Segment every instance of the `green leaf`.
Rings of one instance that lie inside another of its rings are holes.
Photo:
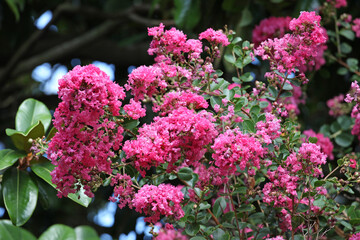
[[[255,106],[252,106],[250,110],[250,114],[258,115],[259,114],[261,109],[258,105],[253,105]]]
[[[16,1],[14,0],[6,0],[7,3],[9,7],[12,11],[15,17],[16,21],[17,22],[18,22],[20,18],[20,14],[18,9],[16,5]]]
[[[323,185],[327,182],[323,180],[317,180],[314,184],[314,186],[315,188]]]
[[[185,230],[186,234],[191,235],[189,236],[193,236],[195,235],[199,232],[200,228],[200,225],[197,223],[190,223],[192,224],[187,224]]]
[[[339,123],[337,122],[333,122],[330,126],[330,130],[334,133],[342,129],[341,128],[341,127]]]
[[[200,11],[201,4],[200,0],[175,0],[174,4],[175,4],[174,20],[175,20],[176,25],[181,26],[179,27],[191,29],[195,27],[199,22],[201,18],[201,9]]]
[[[131,121],[124,122],[122,125],[125,129],[132,130],[139,125],[140,121],[136,120],[129,120]]]
[[[262,108],[263,109],[268,107],[269,103],[270,102],[264,101],[260,101],[259,104],[260,108]]]
[[[311,143],[315,143],[316,144],[318,140],[317,137],[309,137],[309,142]]]
[[[254,77],[252,76],[250,72],[248,72],[246,73],[241,76],[240,77],[241,80],[245,82],[249,82],[253,81]]]
[[[31,168],[35,174],[44,180],[53,187],[56,188],[56,185],[52,183],[51,179],[52,179],[51,175],[49,174],[54,170],[55,166],[49,162],[45,162],[43,163],[39,163],[31,165]],[[87,207],[91,203],[92,199],[86,195],[85,194],[83,189],[82,188],[79,192],[70,194],[69,193],[68,198],[81,205],[82,206]]]
[[[349,147],[351,145],[354,138],[354,136],[352,134],[344,132],[341,133],[335,137],[335,141],[339,146],[344,147]]]
[[[231,54],[226,54],[224,57],[224,59],[228,62],[232,64],[235,64],[236,60],[234,56]]]
[[[339,69],[338,67],[337,74],[342,75],[346,75],[348,73],[348,69],[347,69],[344,67],[340,67]]]
[[[301,204],[301,202],[298,206],[297,211],[300,212],[304,212],[308,211],[309,207],[309,206],[305,204]]]
[[[270,94],[274,97],[276,97],[278,95],[278,91],[274,86],[270,86],[268,87]]]
[[[283,87],[283,90],[287,90],[288,91],[293,90],[293,89],[292,85],[286,82]]]
[[[18,169],[10,169],[4,174],[3,187],[3,194],[5,206],[7,210],[11,220],[15,226],[20,226],[26,223],[33,213],[35,209],[37,202],[38,194],[38,190],[37,186],[29,176],[28,173]]]
[[[217,217],[219,217],[223,212],[223,211],[226,207],[226,199],[225,201],[224,197],[219,197],[215,202],[213,206],[213,214]]]
[[[337,119],[337,121],[339,124],[342,130],[347,130],[351,129],[351,125],[353,124],[352,119],[351,117],[344,115],[343,116],[339,116]]]
[[[341,29],[343,30],[340,30],[340,35],[341,35],[350,40],[354,40],[355,39],[355,35],[353,31],[345,29]]]
[[[33,139],[44,136],[45,131],[42,122],[38,121],[39,122],[27,131],[29,132],[24,133],[20,131],[12,129],[6,129],[6,134],[10,137],[16,148],[20,149],[18,150],[23,150],[28,152],[32,144],[28,142],[30,138]]]
[[[254,133],[256,132],[255,128],[255,124],[253,120],[247,119],[248,120],[244,120],[242,124],[245,129],[249,131]]]
[[[222,105],[222,102],[220,97],[216,96],[212,96],[210,99],[211,106],[214,108],[216,104],[220,106]]]
[[[76,240],[100,240],[97,233],[96,232],[92,227],[88,226],[79,226],[75,228],[76,238]]]
[[[211,207],[212,206],[208,203],[207,202],[203,203],[200,203],[199,208],[201,210],[207,209]]]
[[[18,159],[26,156],[26,154],[21,152],[16,151],[11,149],[4,149],[0,151],[0,170],[2,170],[13,165]]]
[[[51,114],[46,105],[41,102],[31,98],[26,100],[20,105],[16,115],[15,125],[15,129],[22,132],[26,132],[36,124],[40,121],[41,121],[44,127],[45,131],[47,130],[50,125],[51,121]]]
[[[178,175],[179,179],[186,181],[188,181],[192,179],[192,173],[193,173],[192,169],[191,169],[187,167],[183,167],[185,168],[181,168],[178,172]]]
[[[242,10],[241,19],[239,25],[239,27],[244,27],[250,25],[253,19],[252,14],[248,8],[249,7],[247,7]]]
[[[39,240],[76,240],[76,235],[75,230],[70,227],[60,224],[57,224],[53,225],[44,232],[39,238]]]
[[[244,204],[242,205],[236,209],[238,212],[249,212],[255,209],[255,207],[251,204]]]
[[[9,240],[36,240],[36,237],[31,233],[26,230],[19,227],[14,226],[9,220],[0,220],[0,239]]]
[[[349,70],[353,72],[358,70],[358,60],[354,58],[348,58],[346,61],[346,62],[348,65],[350,69]]]
[[[226,232],[219,228],[215,230],[213,234],[213,238],[217,240],[230,240],[230,236],[229,233]]]
[[[352,49],[352,47],[347,43],[343,42],[342,44],[341,42],[340,48],[342,53],[348,54],[351,53]]]
[[[207,239],[201,236],[195,236],[197,237],[193,237],[189,240],[205,240]]]

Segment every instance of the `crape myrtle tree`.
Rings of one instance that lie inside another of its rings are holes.
[[[244,40],[231,29],[216,30],[209,28],[192,39],[176,28],[168,28],[164,23],[148,28],[148,34],[152,39],[147,53],[155,59],[153,64],[139,66],[128,75],[127,83],[122,86],[110,80],[106,74],[94,65],[76,66],[59,80],[58,96],[61,100],[53,115],[41,101],[26,99],[19,107],[15,121],[15,129],[5,129],[15,148],[1,150],[0,168],[3,173],[1,185],[5,207],[10,220],[0,220],[0,231],[3,236],[35,239],[34,235],[21,226],[29,220],[37,205],[37,199],[43,195],[43,183],[56,189],[58,198],[67,197],[84,206],[88,206],[97,191],[109,185],[113,192],[107,200],[117,203],[120,209],[127,208],[144,216],[155,239],[360,239],[359,178],[359,110],[360,96],[358,60],[352,56],[352,46],[360,37],[360,18],[346,13],[338,14],[348,6],[346,0],[328,0],[317,6],[316,11],[302,11],[294,18],[288,16],[270,17],[261,21],[252,31],[252,41]],[[331,121],[316,129],[305,129],[300,118],[302,104],[306,104],[306,91],[311,92],[311,83],[327,74],[315,75],[326,64],[337,69],[338,78],[349,86],[348,92],[340,93],[327,101]],[[39,239],[50,239],[56,235],[63,239],[82,239],[97,238],[97,232],[88,226],[70,227],[56,223],[41,234]],[[225,74],[216,67],[221,59],[230,70]]]

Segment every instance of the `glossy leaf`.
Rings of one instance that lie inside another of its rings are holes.
[[[240,27],[244,27],[250,25],[253,19],[252,14],[249,10],[248,8],[244,8],[241,15],[241,19],[239,25]]]
[[[33,234],[26,230],[19,227],[14,226],[9,220],[0,220],[0,239],[9,240],[36,240],[36,238]]]
[[[4,149],[0,151],[0,170],[2,170],[13,165],[19,158],[26,156],[26,154],[21,152],[16,151],[11,149]]]
[[[178,171],[178,175],[179,179],[186,181],[188,181],[192,179],[192,173],[193,173],[192,169],[185,167],[183,168],[182,168]]]
[[[45,131],[42,122],[38,121],[38,123],[30,128],[26,133],[24,133],[20,131],[12,129],[6,129],[6,133],[12,140],[16,148],[20,150],[29,151],[30,148],[32,144],[28,142],[30,138],[33,139],[44,136]]]
[[[46,105],[41,102],[31,98],[26,100],[25,100],[20,106],[16,115],[15,125],[15,129],[22,132],[26,132],[35,125],[39,121],[41,121],[44,127],[45,131],[47,130],[50,125],[51,121],[51,114],[49,110],[46,106]]]
[[[38,187],[29,176],[27,172],[17,169],[11,169],[5,173],[3,183],[3,194],[5,206],[7,210],[11,220],[15,226],[20,226],[26,223],[33,213],[35,209],[37,203],[38,193]]]
[[[52,183],[51,178],[52,180],[51,174],[50,176],[51,170],[52,172],[55,167],[55,166],[49,162],[45,162],[45,163],[32,164],[31,168],[35,174],[44,180],[53,187],[56,188],[56,185]],[[82,190],[74,194],[69,194],[68,197],[69,198],[75,202],[85,207],[88,207],[92,200],[93,199],[85,195],[83,188]]]
[[[200,0],[176,0],[174,1],[175,7],[175,11],[174,18],[176,25],[186,28],[191,29],[195,27],[198,23],[200,21],[201,15],[200,4]]]
[[[98,235],[94,229],[89,226],[79,226],[75,228],[76,238],[76,240],[100,240],[99,236]]]
[[[67,226],[60,224],[55,224],[46,230],[39,238],[39,240],[76,240],[76,235],[75,230]]]
[[[343,132],[335,137],[335,141],[339,146],[344,147],[349,147],[351,144],[354,138],[354,136],[349,133]]]

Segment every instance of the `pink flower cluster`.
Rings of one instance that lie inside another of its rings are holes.
[[[275,139],[279,137],[281,133],[280,128],[281,130],[281,128],[280,124],[281,120],[276,118],[273,114],[269,113],[265,113],[266,117],[265,123],[264,121],[259,121],[256,125],[257,130],[256,135],[259,136],[264,143],[269,144]]]
[[[329,2],[336,8],[346,7],[347,5],[347,0],[327,0],[327,2]]]
[[[322,175],[322,170],[319,168],[321,165],[326,163],[326,154],[322,153],[319,146],[315,144],[311,143],[302,143],[298,153],[295,152],[289,155],[285,161],[286,164],[293,173],[297,174],[301,174],[312,175],[315,177]]]
[[[132,71],[129,75],[128,84],[124,85],[127,91],[131,90],[132,95],[134,96],[135,100],[140,100],[144,99],[145,95],[150,96],[157,93],[163,89],[167,87],[167,83],[162,77],[162,72],[160,68],[155,66],[149,66],[151,67],[144,66],[140,66]]]
[[[187,36],[183,32],[176,29],[177,28],[172,28],[169,30],[164,30],[165,27],[162,23],[157,27],[148,28],[148,35],[153,37],[153,41],[150,43],[150,47],[148,50],[149,55],[165,56],[171,53],[179,57],[183,53],[188,53],[191,58],[199,58],[202,51],[202,43],[198,40],[191,39],[187,40]],[[161,57],[157,60],[162,59]]]
[[[124,208],[127,204],[131,209],[132,207],[132,200],[134,196],[135,192],[133,187],[132,186],[132,181],[130,176],[126,174],[122,175],[121,174],[117,174],[116,176],[111,179],[111,181],[110,185],[115,187],[114,188],[114,195],[109,198],[110,201],[114,202],[118,202],[118,205],[120,209]]]
[[[125,105],[123,107],[125,111],[130,117],[130,118],[134,119],[138,119],[145,116],[146,114],[146,109],[141,106],[141,102],[137,101],[133,100],[135,99],[130,99],[130,103]]]
[[[353,20],[352,30],[355,32],[356,36],[356,37],[360,38],[360,18],[357,18]]]
[[[279,79],[282,84],[286,75],[291,73],[295,73],[297,68],[302,72],[306,70],[306,66],[314,66],[317,64],[316,60],[322,55],[325,48],[326,48],[325,44],[327,40],[327,35],[325,29],[320,26],[321,17],[315,14],[315,12],[301,12],[299,18],[291,20],[289,27],[293,34],[286,34],[281,38],[269,39],[261,43],[261,45],[254,51],[257,55],[261,56],[263,60],[270,60],[270,70],[276,70],[282,75],[279,75],[273,72],[267,73],[265,76],[274,81],[274,80]]]
[[[355,103],[355,105],[352,110],[351,115],[352,118],[355,118],[355,123],[354,125],[351,133],[356,136],[358,136],[359,141],[360,139],[360,88],[357,82],[352,82],[351,86],[350,93],[348,93],[345,99],[345,102],[350,103],[354,101]]]
[[[230,129],[224,133],[219,135],[215,140],[212,149],[215,151],[212,156],[214,160],[214,164],[218,167],[220,172],[224,175],[230,175],[235,173],[237,169],[238,165],[242,171],[248,168],[250,175],[254,175],[255,171],[254,168],[260,168],[260,160],[264,155],[266,151],[261,145],[261,143],[255,138],[243,133],[237,128],[232,130]]]
[[[165,216],[178,220],[184,216],[184,211],[182,210],[181,203],[184,198],[183,194],[179,188],[168,184],[160,184],[159,186],[149,185],[146,184],[136,193],[132,202],[134,207],[137,212],[142,213],[148,216],[144,220],[148,222],[155,223],[159,221],[161,217]]]
[[[226,46],[230,44],[226,35],[220,30],[218,30],[216,31],[210,28],[207,29],[207,30],[201,33],[200,32],[199,38],[200,40],[205,39],[211,43],[217,45],[221,45]]]
[[[169,113],[167,117],[156,117],[150,125],[145,125],[139,129],[139,135],[137,139],[125,142],[123,149],[129,159],[133,160],[136,169],[144,176],[145,172],[144,170],[148,169],[152,166],[158,166],[165,162],[169,163],[168,172],[175,168],[174,164],[181,159],[189,165],[195,166],[200,158],[205,154],[206,150],[205,146],[211,143],[218,133],[213,122],[215,121],[211,113],[204,111],[197,113],[193,110],[188,109],[183,106]]]
[[[274,203],[274,207],[287,207],[291,209],[292,204],[292,200],[289,196],[297,198],[297,191],[299,177],[293,175],[287,170],[279,166],[276,171],[268,170],[268,174],[270,182],[265,184],[263,191],[264,196],[263,201],[267,203]]]
[[[360,240],[360,231],[359,233],[354,234],[348,239],[351,240]]]
[[[252,41],[254,42],[255,46],[257,46],[262,42],[268,39],[280,38],[284,36],[288,31],[289,33],[289,24],[292,18],[288,17],[270,17],[263,20],[256,26],[255,27],[252,33]]]
[[[303,132],[303,134],[307,136],[308,137],[316,137],[317,139],[316,145],[320,146],[321,151],[328,156],[329,159],[332,160],[334,159],[333,150],[334,147],[332,143],[329,138],[320,133],[316,133],[312,130],[311,129]]]
[[[326,103],[330,110],[329,111],[329,115],[335,117],[337,117],[345,114],[348,113],[348,110],[346,106],[345,107],[344,96],[345,95],[341,94],[337,96],[336,96],[331,99],[329,99]]]
[[[58,196],[66,196],[79,190],[83,186],[87,195],[92,197],[91,187],[98,179],[97,175],[103,172],[110,174],[112,171],[110,167],[111,162],[108,158],[115,155],[115,151],[119,150],[123,137],[123,128],[112,121],[111,116],[118,116],[121,103],[120,99],[124,98],[125,94],[122,88],[110,80],[108,76],[98,68],[92,65],[82,67],[77,66],[63,77],[59,82],[59,96],[62,100],[54,114],[54,126],[58,131],[49,143],[48,156],[56,167],[52,173],[52,182],[57,185],[59,191]]]
[[[164,116],[173,110],[181,107],[185,107],[191,109],[195,109],[208,108],[208,104],[206,100],[200,95],[193,93],[189,91],[178,91],[176,92],[171,92],[167,93],[164,97],[163,104],[155,110],[157,111],[160,110],[160,115]]]
[[[266,238],[266,240],[286,240],[281,236],[277,236],[273,238]]]
[[[188,240],[188,239],[184,234],[183,236],[180,232],[173,229],[167,229],[169,230],[161,229],[158,234],[158,236],[153,239],[158,240]]]

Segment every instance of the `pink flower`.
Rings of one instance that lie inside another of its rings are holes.
[[[265,149],[263,149],[260,142],[253,137],[243,133],[237,128],[232,130],[230,129],[216,138],[212,148],[215,151],[212,155],[215,164],[220,170],[225,175],[230,175],[235,173],[238,165],[242,171],[246,168],[251,169],[256,168],[260,169],[260,159],[265,155]]]
[[[230,44],[226,35],[220,30],[218,30],[216,31],[211,28],[208,28],[207,30],[199,34],[199,38],[200,40],[205,39],[211,43],[215,44],[216,45],[220,44],[224,46],[226,46]]]
[[[356,35],[356,37],[360,38],[360,18],[357,18],[353,20],[353,24],[355,25],[352,25],[352,29],[355,33]]]
[[[141,66],[133,70],[129,75],[128,84],[125,85],[126,90],[130,90],[136,101],[144,99],[145,94],[150,97],[154,94],[157,94],[161,90],[167,87],[167,83],[162,79],[163,74],[160,68],[151,66],[149,67],[145,66]]]
[[[275,236],[277,237],[270,238],[266,238],[266,240],[286,240],[281,236]]]
[[[127,114],[133,119],[138,119],[145,116],[146,114],[146,109],[142,107],[140,102],[136,101],[133,99],[131,99],[129,104],[124,105],[124,109]]]
[[[322,175],[322,170],[319,168],[321,165],[326,163],[326,155],[320,151],[320,146],[312,143],[303,143],[299,149],[298,153],[295,152],[289,155],[285,161],[286,164],[293,173],[310,174],[316,177],[317,176]]]
[[[270,113],[266,113],[266,120],[264,121],[259,121],[256,125],[257,130],[256,134],[260,137],[262,141],[268,144],[270,144],[272,141],[280,136],[281,132],[280,130],[281,128],[280,124],[281,120],[277,119],[274,115]]]
[[[135,192],[133,187],[132,186],[132,181],[130,176],[126,174],[122,175],[121,174],[117,174],[116,176],[111,179],[111,186],[114,186],[114,196],[113,196],[108,199],[113,202],[119,202],[118,205],[120,209],[124,208],[127,204],[131,209],[132,207],[132,200],[134,196]]]
[[[171,111],[180,107],[186,107],[190,109],[195,109],[208,108],[208,104],[206,100],[200,95],[193,93],[189,91],[181,91],[177,92],[170,92],[165,95],[163,104],[160,107],[160,115],[164,116],[165,115],[171,112]]]
[[[159,232],[158,236],[153,239],[158,240],[186,240],[188,239],[187,236],[183,235],[178,231],[174,230],[171,230],[161,229]]]
[[[270,39],[263,41],[259,47],[254,51],[257,55],[261,56],[263,60],[270,60],[270,69],[277,69],[280,74],[276,74],[273,72],[264,74],[270,80],[280,81],[281,84],[284,80],[284,76],[296,71],[297,67],[301,71],[299,75],[306,70],[311,69],[313,65],[317,70],[320,65],[324,63],[322,56],[324,51],[326,48],[325,44],[327,40],[327,35],[325,29],[320,26],[321,17],[315,14],[315,12],[301,12],[299,18],[291,20],[288,27],[294,32],[290,34],[286,34],[280,38]]]
[[[357,163],[355,159],[350,159],[350,163],[349,167],[356,169],[356,167]]]
[[[169,162],[168,172],[175,168],[175,164],[179,159],[184,159],[187,164],[195,166],[201,158],[206,152],[206,145],[212,143],[213,139],[218,134],[213,123],[215,120],[210,113],[203,111],[197,113],[184,107],[181,107],[174,110],[165,117],[156,117],[150,125],[144,125],[139,130],[139,135],[137,139],[125,142],[123,149],[130,160],[133,161],[135,168],[144,176],[146,170],[153,166],[158,166],[163,163]]]
[[[288,17],[270,17],[266,19],[264,19],[256,26],[255,27],[252,33],[252,41],[254,42],[255,46],[257,46],[262,42],[268,39],[280,38],[284,36],[286,34],[285,33],[289,32],[289,24],[292,18]]]
[[[327,102],[327,106],[329,107],[329,115],[332,116],[337,117],[348,113],[350,109],[349,110],[349,106],[344,102],[352,102],[351,97],[352,96],[348,95],[348,98],[344,99],[344,95],[343,94],[339,94],[341,95],[336,96],[331,99],[330,98]]]
[[[52,182],[57,185],[59,191],[58,196],[66,196],[70,193],[74,193],[79,190],[83,186],[87,195],[91,197],[93,196],[91,189],[98,179],[100,173],[111,173],[111,162],[108,158],[115,155],[114,151],[118,151],[123,139],[123,128],[112,121],[112,116],[118,116],[121,103],[120,99],[124,98],[125,94],[122,88],[110,80],[108,76],[98,68],[93,65],[89,65],[83,67],[77,66],[63,77],[59,82],[59,96],[62,100],[54,114],[54,126],[58,131],[50,142],[47,154],[56,168],[51,172],[52,178]]]
[[[331,160],[335,159],[332,152],[334,147],[332,143],[329,138],[320,133],[316,133],[312,130],[311,129],[303,132],[303,134],[307,136],[308,137],[316,137],[318,140],[316,144],[316,145],[320,146],[321,151],[326,154],[329,158]]]
[[[360,240],[360,231],[359,233],[354,234],[348,239],[351,240]]]
[[[181,203],[184,198],[183,194],[178,187],[175,187],[169,184],[160,184],[159,186],[149,185],[146,184],[136,193],[132,202],[134,207],[137,212],[142,213],[148,216],[144,220],[148,222],[155,223],[159,221],[161,217],[168,217],[177,220],[184,216],[184,212],[181,207]]]
[[[327,2],[329,2],[335,6],[335,8],[346,7],[347,5],[347,1],[345,0],[327,0]]]

